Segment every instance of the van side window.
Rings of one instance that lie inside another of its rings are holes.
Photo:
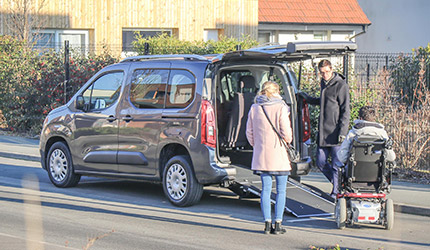
[[[167,92],[166,101],[166,108],[183,108],[187,106],[191,103],[194,98],[195,86],[195,76],[188,71],[184,70],[171,70]]]
[[[167,82],[169,74],[169,70],[161,69],[138,69],[133,73],[131,82],[130,95],[130,100],[132,104],[136,107],[141,109],[148,108],[164,108],[164,100]]]
[[[99,110],[107,108],[111,106],[117,100],[119,96],[124,75],[124,72],[110,72],[103,75],[94,81],[83,93],[84,100],[86,104],[89,104],[89,110]]]

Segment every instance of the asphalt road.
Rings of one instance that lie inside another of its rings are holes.
[[[241,200],[227,190],[215,187],[206,188],[201,202],[193,207],[179,208],[172,206],[164,197],[161,186],[157,184],[84,177],[77,187],[64,189],[55,188],[50,182],[46,173],[37,162],[0,158],[0,249],[82,249],[86,247],[90,249],[271,249],[308,249],[312,245],[319,247],[328,247],[338,244],[344,249],[430,249],[430,240],[428,236],[430,217],[395,213],[395,227],[391,232],[375,226],[362,226],[341,230],[337,229],[333,218],[299,219],[286,215],[284,219],[287,229],[287,235],[262,235],[263,226],[258,199],[247,199]]]

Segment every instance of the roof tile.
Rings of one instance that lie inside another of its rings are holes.
[[[371,23],[361,8],[356,0],[275,0],[259,0],[259,22],[266,22],[289,23],[325,23],[348,24],[369,24]]]

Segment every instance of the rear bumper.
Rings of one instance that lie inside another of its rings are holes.
[[[204,150],[200,151],[200,153],[192,153],[193,164],[196,177],[199,183],[204,184],[219,184],[230,180],[234,180],[236,175],[236,168],[227,163],[223,163],[217,160],[215,149],[207,146],[206,145]]]

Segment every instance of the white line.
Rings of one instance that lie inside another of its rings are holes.
[[[25,241],[23,242],[29,241],[36,242],[42,244],[51,246],[64,248],[78,250],[82,250],[78,248],[73,248],[69,246],[59,245],[51,243],[50,243],[43,241],[37,241],[29,240],[26,238],[21,237],[13,235],[2,233],[0,233],[1,236],[5,236],[7,237],[19,239]]]

